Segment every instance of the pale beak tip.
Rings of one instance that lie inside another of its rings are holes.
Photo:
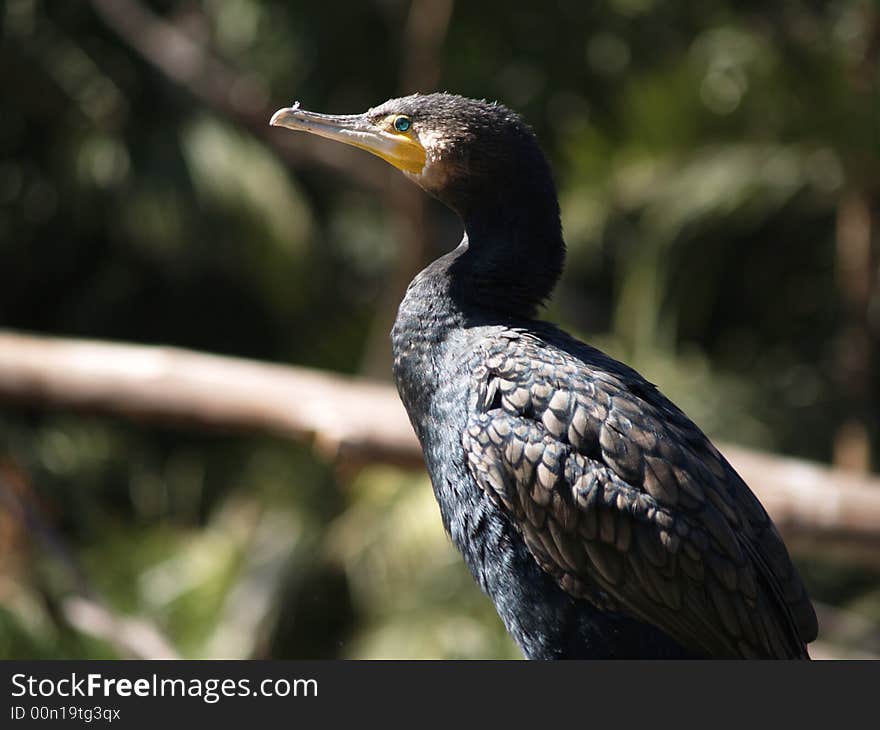
[[[274,113],[270,119],[269,124],[271,126],[280,126],[280,121],[284,114],[290,110],[287,108],[283,108],[278,110]]]
[[[283,119],[290,114],[300,111],[300,101],[295,101],[291,107],[282,108],[276,111],[272,116],[269,122],[270,126],[283,126]]]

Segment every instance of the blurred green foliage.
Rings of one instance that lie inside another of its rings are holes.
[[[556,169],[570,258],[548,316],[638,368],[715,437],[819,460],[830,460],[842,425],[854,422],[877,453],[879,289],[874,285],[853,308],[841,256],[841,211],[865,209],[873,229],[873,251],[865,260],[876,283],[880,190],[878,71],[880,12],[871,0],[682,3],[645,0],[535,2],[457,2],[436,62],[442,90],[502,100],[533,124]],[[175,345],[347,372],[360,372],[384,291],[400,267],[400,242],[380,197],[330,168],[285,165],[277,149],[146,62],[103,22],[91,3],[0,2],[0,326],[46,333]],[[353,476],[319,460],[308,447],[258,436],[196,433],[24,409],[0,413],[0,477],[8,493],[0,519],[0,656],[124,656],[113,636],[96,637],[71,618],[64,600],[84,594],[117,616],[145,620],[183,656],[326,657],[517,657],[490,605],[477,591],[445,537],[425,477],[376,466]],[[402,92],[398,81],[412,57],[408,0],[330,3],[242,0],[167,0],[145,4],[246,77],[267,112],[296,98],[319,111],[356,112]],[[802,562],[814,597],[880,618],[879,577],[814,558]],[[459,232],[449,213],[432,202],[427,212],[432,256],[457,244]]]

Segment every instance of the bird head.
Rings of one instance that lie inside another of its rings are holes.
[[[349,115],[330,115],[314,113],[300,108],[298,103],[291,107],[280,109],[272,116],[270,124],[313,134],[367,150],[394,166],[427,191],[464,215],[468,202],[498,194],[499,181],[512,181],[528,170],[534,176],[536,162],[549,178],[549,170],[532,132],[515,113],[502,105],[445,93],[418,94],[390,100],[361,114]]]

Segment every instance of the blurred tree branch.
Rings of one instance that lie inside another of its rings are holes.
[[[175,348],[122,345],[15,334],[0,331],[0,400],[28,405],[58,406],[143,420],[207,427],[265,431],[301,440],[313,439],[317,449],[328,457],[419,466],[422,460],[410,426],[392,388],[362,380],[321,373],[312,370],[198,353]]]
[[[875,185],[852,174],[856,184],[838,200],[835,241],[836,275],[841,305],[836,378],[841,396],[846,402],[847,420],[839,425],[834,436],[834,463],[845,468],[867,472],[871,467],[871,446],[870,431],[874,426],[870,403],[876,357],[877,323],[872,308],[877,298],[878,226],[880,219],[880,203]],[[849,71],[853,88],[868,99],[876,98],[877,70],[880,57],[880,13],[865,6],[863,10],[865,26],[869,29],[863,51],[851,61]]]
[[[383,462],[414,468],[422,466],[421,451],[393,388],[368,381],[304,369],[199,353],[173,348],[112,344],[0,332],[0,401],[34,407],[68,408],[141,420],[202,427],[265,431],[300,440],[310,440],[323,455],[352,464]],[[880,544],[880,478],[829,468],[802,460],[771,455],[724,444],[722,451],[760,498],[788,539],[801,547],[845,550],[848,556],[876,561]]]
[[[153,624],[141,618],[119,615],[98,601],[80,596],[68,596],[61,601],[60,610],[66,622],[81,632],[98,638],[113,646],[122,658],[145,659],[177,659],[181,658],[170,642],[159,631]]]
[[[276,106],[267,105],[266,94],[259,77],[234,70],[175,25],[154,13],[136,0],[90,0],[96,13],[119,38],[176,85],[183,87],[214,111],[235,121],[272,147],[287,162],[325,167],[345,176],[366,189],[383,190],[387,184],[387,172],[382,163],[360,157],[358,164],[351,164],[356,152],[343,145],[325,144],[308,135],[293,135],[269,128],[268,121]]]

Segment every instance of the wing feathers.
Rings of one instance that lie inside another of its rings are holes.
[[[510,515],[537,561],[570,594],[654,624],[685,646],[715,656],[806,657],[805,644],[815,637],[815,613],[781,539],[761,505],[705,436],[677,409],[635,373],[581,344],[576,354],[544,346],[541,341],[524,333],[485,341],[475,355],[472,403],[485,404],[472,415],[461,440],[473,479]]]

